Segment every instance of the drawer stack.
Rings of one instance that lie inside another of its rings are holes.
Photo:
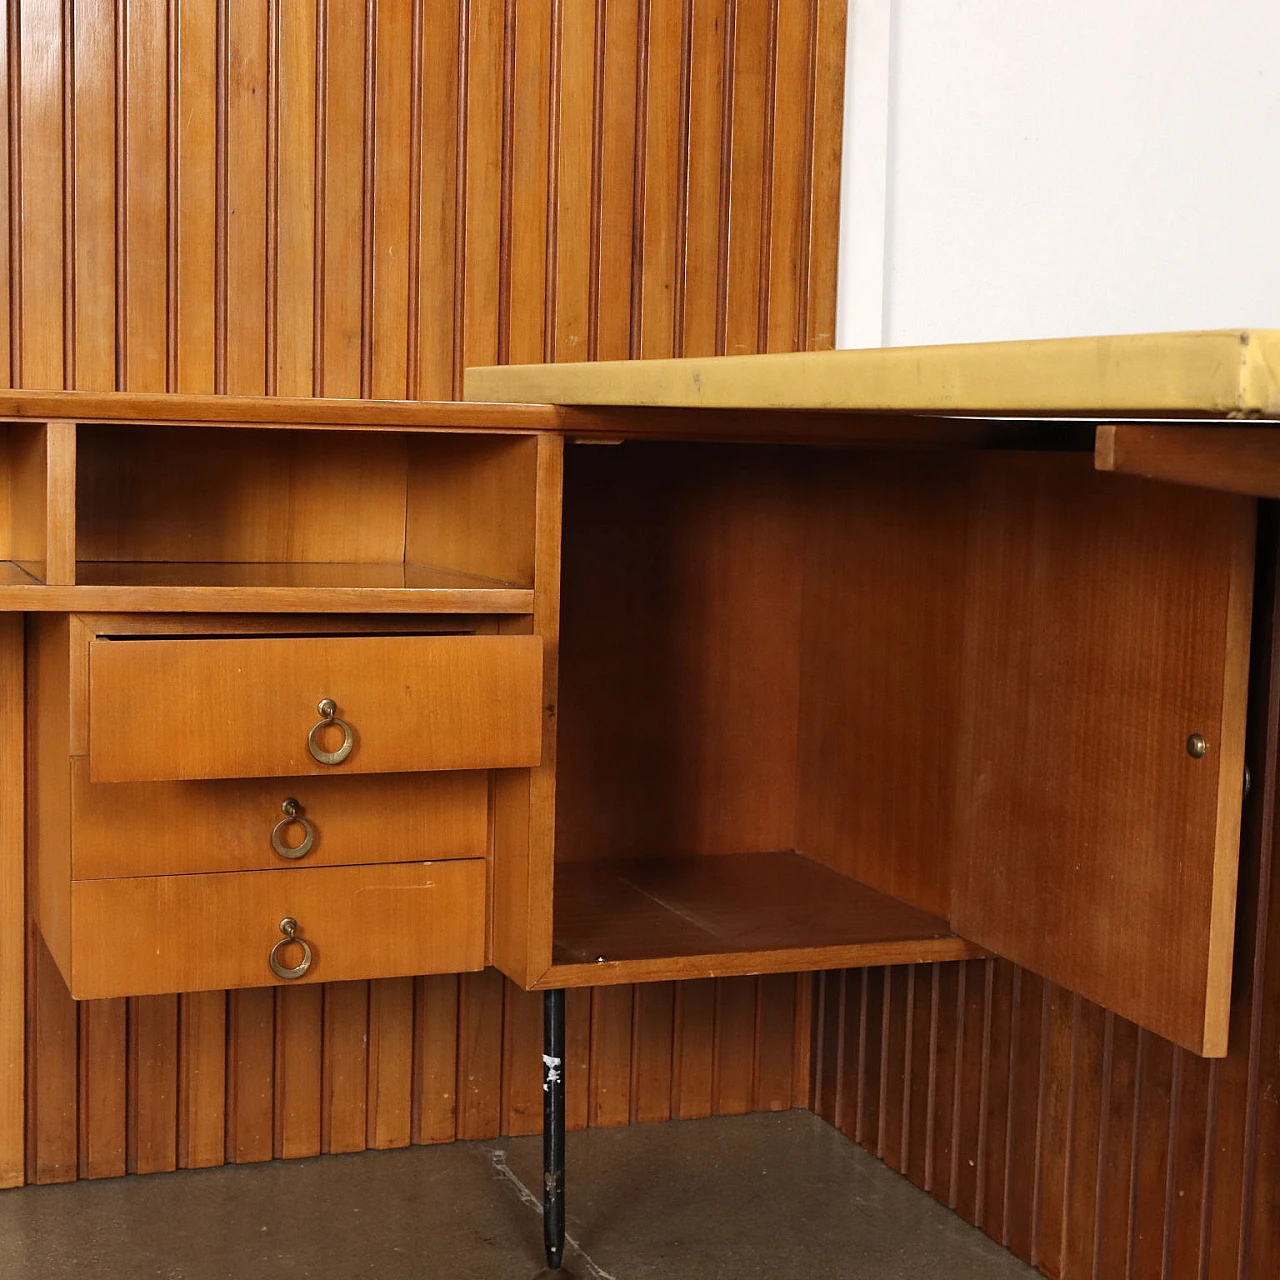
[[[30,692],[40,711],[31,721],[38,913],[41,929],[73,995],[78,999],[479,969],[486,961],[486,891],[491,769],[530,768],[541,756],[542,641],[535,636],[485,634],[449,620],[350,620],[335,635],[333,623],[244,618],[53,615],[33,621],[29,645]]]

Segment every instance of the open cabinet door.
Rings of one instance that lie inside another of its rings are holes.
[[[1048,454],[995,454],[977,460],[967,550],[961,726],[956,787],[958,844],[951,924],[963,936],[1199,1054],[1218,1057],[1226,1053],[1240,826],[1255,516],[1252,499],[1092,472],[1085,457]]]

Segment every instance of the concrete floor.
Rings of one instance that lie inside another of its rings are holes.
[[[540,1222],[533,1192],[540,1182],[540,1138],[521,1138],[14,1190],[0,1193],[0,1275],[6,1280],[53,1280],[90,1275],[96,1280],[285,1280],[318,1276],[328,1280],[528,1280],[542,1275]],[[570,1133],[568,1141],[568,1252],[562,1280],[801,1280],[1030,1280],[1034,1272],[805,1111]]]

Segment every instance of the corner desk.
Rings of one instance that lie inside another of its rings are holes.
[[[0,609],[29,616],[0,648],[11,681],[26,672],[27,899],[73,997],[88,998],[498,968],[526,988],[546,991],[547,1258],[558,1267],[563,1246],[563,988],[576,986],[1004,956],[1201,1055],[1226,1053],[1237,871],[1253,673],[1269,673],[1277,554],[1272,500],[1279,491],[1280,333],[1234,331],[931,348],[469,370],[464,404],[3,392]]]

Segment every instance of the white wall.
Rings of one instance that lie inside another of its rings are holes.
[[[1280,0],[868,0],[851,0],[846,113],[846,163],[842,229],[839,346],[889,345],[1237,326],[1280,327]]]

